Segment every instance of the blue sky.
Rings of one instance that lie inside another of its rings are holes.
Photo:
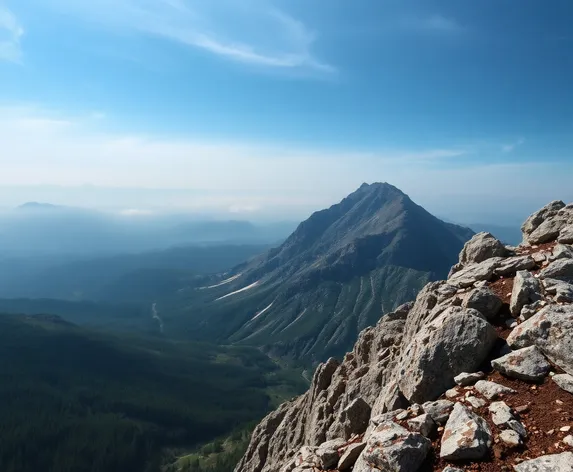
[[[521,217],[552,198],[573,200],[573,7],[572,1],[486,0],[413,1],[405,0],[97,0],[0,0],[0,165],[0,205],[15,205],[19,200],[42,199],[85,206],[171,208],[259,217],[303,217],[310,211],[337,201],[364,181],[390,181],[433,212],[458,219]]]

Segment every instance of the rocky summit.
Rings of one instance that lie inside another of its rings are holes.
[[[517,247],[507,247],[488,233],[477,234],[464,247],[447,280],[426,284],[415,300],[383,316],[376,325],[361,332],[355,346],[340,362],[332,358],[317,368],[308,392],[273,411],[255,428],[249,448],[234,472],[296,472],[313,471],[396,472],[476,470],[480,471],[573,472],[573,256],[573,206],[554,201],[527,219],[522,228],[524,241]]]

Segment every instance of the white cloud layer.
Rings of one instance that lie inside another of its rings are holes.
[[[480,206],[497,210],[531,204],[530,209],[556,198],[573,199],[570,186],[573,165],[561,164],[561,173],[555,174],[551,163],[540,161],[536,164],[500,163],[493,165],[477,164],[471,152],[455,147],[439,149],[407,149],[357,153],[328,149],[307,149],[286,145],[271,146],[254,143],[226,142],[217,143],[175,139],[160,139],[138,135],[121,135],[96,130],[99,123],[88,116],[80,119],[60,116],[33,108],[0,108],[0,141],[2,145],[0,156],[0,187],[6,186],[0,194],[0,206],[14,204],[13,195],[25,195],[13,189],[17,187],[36,188],[51,186],[76,189],[77,193],[59,192],[69,196],[51,203],[132,208],[144,211],[160,208],[173,208],[245,214],[303,215],[336,202],[359,186],[362,182],[387,181],[397,186],[438,214],[447,214],[456,209],[463,213]],[[23,199],[42,198],[30,194]]]
[[[95,24],[106,29],[122,33],[143,34],[179,43],[236,62],[267,68],[294,70],[305,70],[317,73],[333,73],[335,68],[316,57],[313,51],[316,35],[305,24],[276,7],[268,0],[173,0],[41,0],[43,4],[75,17],[78,21]]]
[[[0,61],[20,62],[21,58],[21,39],[24,34],[24,30],[12,12],[7,7],[3,6],[0,0]]]

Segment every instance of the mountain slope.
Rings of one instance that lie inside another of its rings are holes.
[[[280,247],[236,268],[224,277],[189,295],[186,317],[172,320],[176,329],[195,336],[216,337],[234,342],[262,346],[272,353],[312,362],[343,353],[351,346],[359,331],[376,322],[383,312],[414,298],[419,289],[429,281],[446,275],[466,240],[472,235],[471,230],[442,222],[411,201],[409,197],[390,184],[365,184],[338,204],[314,214],[300,226]]]

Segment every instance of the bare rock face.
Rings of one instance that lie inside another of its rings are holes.
[[[562,452],[564,453],[543,456],[538,458],[526,461],[514,466],[515,472],[573,472],[573,452]]]
[[[469,241],[465,245],[460,254],[459,262],[462,266],[466,266],[470,264],[480,263],[488,259],[495,257],[503,257],[508,255],[508,251],[504,245],[492,235],[486,232],[482,232],[477,234]]]
[[[369,439],[366,447],[362,453],[362,458],[368,463],[380,470],[384,470],[400,472],[416,472],[424,461],[431,446],[431,441],[420,434],[411,432],[395,423],[391,422],[387,422],[376,429],[372,434]]]
[[[474,309],[478,311],[489,320],[493,319],[499,312],[503,304],[502,300],[490,289],[485,287],[481,287],[472,291],[468,298],[462,303],[462,307]]]
[[[456,403],[445,428],[441,444],[440,457],[450,460],[457,460],[480,459],[487,455],[492,443],[492,433],[487,423],[484,419],[473,413],[466,407],[460,403]]]
[[[497,334],[495,330],[476,310],[451,307],[423,329],[408,348],[408,353],[402,365],[402,376],[398,383],[400,390],[408,401],[419,403],[436,398],[446,390],[455,385],[454,377],[463,372],[476,370],[486,358],[497,339]]]
[[[525,305],[531,304],[542,299],[542,289],[541,284],[538,279],[526,271],[519,271],[516,275],[514,282],[513,290],[510,305],[511,312],[514,316],[518,316]]]
[[[531,346],[536,346],[552,361],[568,373],[573,375],[573,332],[573,305],[558,306],[549,305],[513,330],[506,342],[514,349],[519,349]]]
[[[540,274],[541,278],[548,278],[559,279],[571,282],[573,282],[573,259],[560,259],[553,262],[543,270]]]
[[[529,217],[522,226],[522,230],[524,241],[536,244],[534,241],[539,242],[537,237],[532,235],[545,221],[550,220],[556,216],[561,209],[565,208],[565,203],[561,201],[553,201]]]
[[[496,359],[491,362],[493,368],[510,377],[526,381],[536,382],[541,381],[546,377],[551,367],[543,355],[536,346],[531,346],[510,353],[500,358]]]

